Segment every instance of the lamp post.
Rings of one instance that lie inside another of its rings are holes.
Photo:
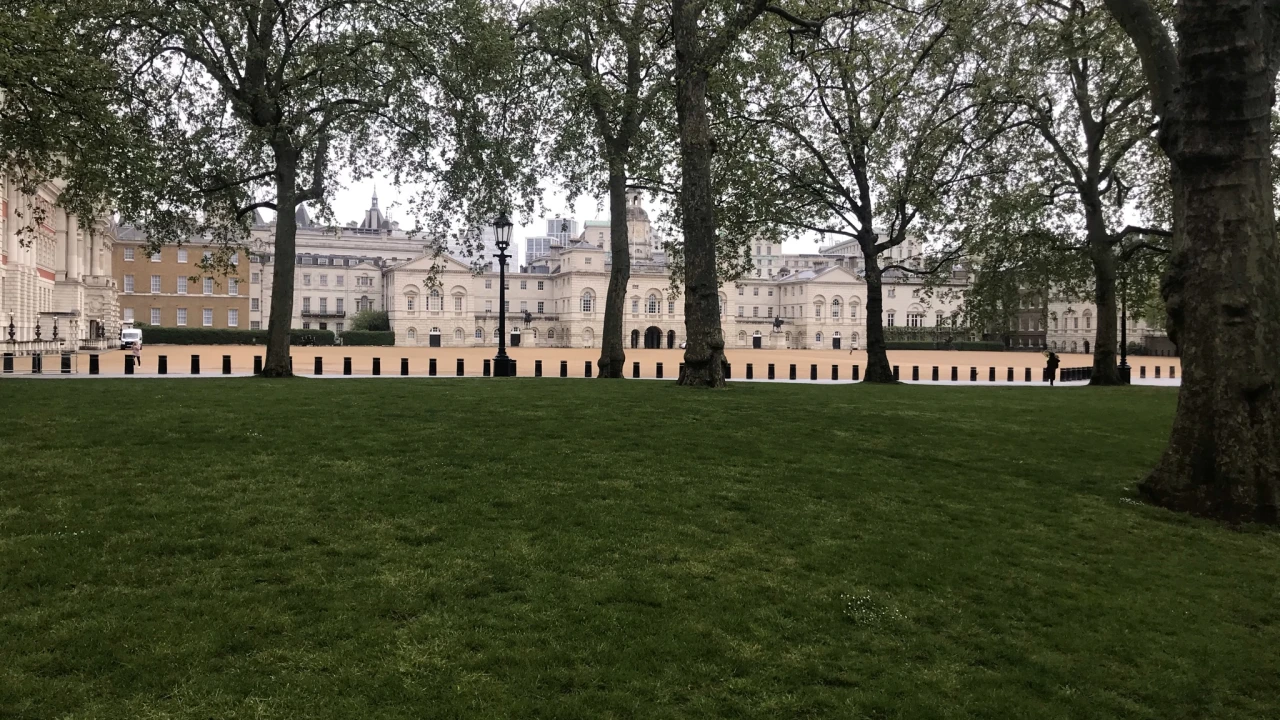
[[[506,327],[505,318],[506,314],[505,293],[505,269],[506,261],[510,256],[506,253],[510,246],[513,224],[504,212],[494,221],[495,237],[495,244],[499,251],[497,258],[499,262],[500,274],[499,323],[499,347],[498,352],[494,359],[493,377],[510,377],[510,359],[506,352]]]
[[[1127,309],[1127,272],[1122,276],[1121,289],[1121,331],[1120,335],[1121,353],[1120,363],[1118,367],[1118,373],[1121,384],[1130,385],[1131,377],[1131,369],[1127,362],[1127,324],[1128,320]]]

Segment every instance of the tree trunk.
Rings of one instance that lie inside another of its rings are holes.
[[[1183,0],[1177,17],[1182,105],[1175,131],[1166,143],[1174,173],[1174,235],[1170,270],[1163,284],[1171,336],[1181,349],[1183,376],[1169,447],[1139,489],[1147,498],[1162,506],[1231,521],[1277,522],[1277,497],[1280,484],[1280,400],[1276,385],[1280,372],[1280,254],[1276,239],[1270,161],[1272,137],[1269,121],[1275,75],[1267,66],[1270,21],[1258,0]]]
[[[877,383],[896,383],[887,355],[883,318],[883,295],[881,271],[876,257],[864,251],[866,271],[865,276],[867,290],[866,331],[867,365],[863,381]]]
[[[292,375],[290,359],[290,334],[294,293],[296,234],[295,199],[296,193],[297,152],[292,147],[276,146],[275,153],[278,173],[277,178],[276,217],[273,255],[274,263],[271,308],[269,317],[266,355],[262,372],[263,377],[288,377]]]
[[[625,355],[623,331],[623,318],[631,268],[628,228],[626,219],[627,201],[625,160],[611,158],[609,171],[611,271],[607,295],[605,301],[605,311],[598,378],[624,378]]]
[[[708,70],[701,55],[697,9],[683,0],[673,0],[673,30],[676,53],[676,104],[682,166],[682,182],[680,197],[684,243],[686,346],[684,365],[678,384],[702,387],[724,387],[724,339],[720,316],[716,253],[717,236],[711,166],[713,150],[707,101]]]
[[[1117,361],[1118,333],[1118,312],[1116,292],[1116,255],[1104,238],[1101,244],[1090,243],[1095,279],[1095,302],[1097,313],[1097,323],[1093,351],[1093,372],[1090,385],[1120,385],[1120,379]]]

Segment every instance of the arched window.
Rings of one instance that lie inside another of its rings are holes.
[[[659,300],[656,294],[650,294],[647,299],[646,308],[646,312],[649,314],[657,314],[659,311]]]
[[[589,289],[583,293],[581,300],[581,311],[584,313],[592,313],[594,309],[594,295]]]
[[[432,327],[430,331],[430,334],[440,334],[441,332],[439,328],[437,327]]]
[[[499,328],[495,328],[494,331],[493,336],[496,341],[500,338],[500,332]]]
[[[484,336],[482,328],[476,327],[474,334],[474,339],[483,341]]]
[[[849,306],[849,320],[856,323],[858,316],[859,305],[851,302]]]
[[[1078,346],[1077,342],[1073,341],[1072,340],[1071,347],[1071,352],[1075,354],[1078,350]]]
[[[789,346],[792,340],[792,335],[789,331],[785,333],[785,341],[788,345]]]
[[[457,328],[454,333],[455,341],[461,342],[463,340],[464,336],[463,330],[461,328]]]
[[[1092,319],[1092,312],[1087,310],[1084,312],[1085,328],[1087,330],[1091,329]]]
[[[440,294],[438,289],[433,288],[430,292],[430,296],[428,310],[437,311],[442,309]]]
[[[823,340],[823,336],[821,332],[819,332],[815,334],[815,342],[820,346]]]
[[[747,336],[745,331],[740,331],[738,335],[738,341],[740,345],[745,345],[747,341]]]
[[[415,295],[406,295],[405,298],[406,306],[406,310],[411,313],[415,311]]]
[[[547,338],[550,339],[554,339],[555,337],[555,330],[554,328],[550,328],[547,332]]]
[[[593,347],[594,339],[594,332],[590,327],[583,330],[583,347],[589,348]]]
[[[831,302],[831,316],[833,320],[839,320],[841,315],[841,302],[839,298],[833,298]]]
[[[407,332],[407,337],[410,342],[416,342],[416,328],[409,328]]]
[[[639,298],[634,296],[631,300],[631,311],[634,315],[639,313]]]
[[[814,319],[822,319],[822,303],[818,303],[814,303]]]

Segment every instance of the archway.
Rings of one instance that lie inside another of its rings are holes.
[[[841,345],[842,341],[841,335],[838,331],[833,333],[832,338],[832,347],[834,350],[838,350],[842,349]],[[835,307],[833,304],[833,308]]]
[[[1083,343],[1083,350],[1084,354],[1090,354],[1090,346],[1091,348],[1090,342],[1086,340]]]
[[[760,331],[755,331],[752,337],[752,345],[753,349],[762,349],[762,335]]]
[[[630,347],[634,349],[639,347],[639,343],[640,335],[638,329],[634,329],[636,330],[632,330],[630,338]]]
[[[429,332],[429,347],[441,347],[441,334],[438,327],[433,327]]]
[[[657,326],[651,326],[646,329],[644,336],[644,349],[660,349],[662,346],[662,331]]]
[[[672,350],[675,346],[675,330],[669,330],[667,334],[667,348]]]
[[[510,344],[512,347],[516,347],[520,346],[521,338],[521,329],[517,327],[512,330],[510,334]]]

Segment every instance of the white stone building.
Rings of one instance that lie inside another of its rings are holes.
[[[64,186],[61,182],[44,182],[33,197],[21,193],[13,180],[0,174],[0,313],[0,343],[7,352],[50,352],[111,344],[119,335],[119,319],[115,283],[110,273],[115,227],[109,217],[86,221],[68,213],[56,204]]]

